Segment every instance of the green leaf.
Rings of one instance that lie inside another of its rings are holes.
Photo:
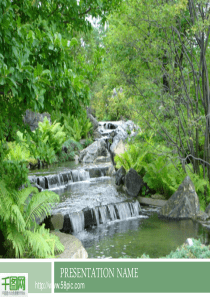
[[[70,46],[73,46],[78,45],[78,42],[76,38],[72,38],[70,42]]]

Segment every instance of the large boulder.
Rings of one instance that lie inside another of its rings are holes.
[[[34,112],[28,109],[25,114],[23,119],[24,123],[28,124],[30,127],[31,131],[33,131],[38,127],[38,123],[41,122],[43,122],[45,116],[46,117],[47,117],[49,122],[51,123],[51,118],[50,114],[45,112],[41,114],[39,113]]]
[[[132,167],[128,172],[125,177],[125,182],[126,190],[129,195],[133,197],[136,197],[139,193],[141,189],[144,184],[143,180],[142,179],[138,174]]]
[[[109,156],[109,153],[107,149],[106,148],[106,142],[102,139],[100,139],[94,142],[86,148],[80,152],[79,161],[79,162],[90,163],[94,162],[97,157],[102,156],[106,157]]]
[[[97,130],[96,129],[93,133],[93,137],[95,141],[96,140],[102,137],[101,133]]]
[[[115,155],[113,156],[118,155],[124,153],[126,150],[124,142],[121,140],[115,140],[112,144],[110,148],[110,151]]]
[[[119,186],[120,185],[124,184],[125,179],[126,171],[122,165],[121,168],[116,172],[115,179],[115,184]]]
[[[167,202],[161,209],[159,215],[167,218],[180,219],[187,219],[195,217],[200,211],[200,208],[199,199],[196,192],[195,193],[195,188],[189,176],[187,176],[179,187],[177,191],[173,194]]]
[[[51,233],[56,236],[59,237],[60,241],[64,246],[64,248],[65,248],[63,253],[56,255],[56,258],[60,258],[77,259],[84,259],[88,258],[88,256],[87,252],[83,246],[80,240],[78,239],[74,236],[70,234],[66,234],[58,231],[52,231]]]
[[[90,109],[88,107],[87,109],[87,116],[89,119],[93,126],[93,130],[96,130],[98,128],[99,124],[98,122],[91,113]]]

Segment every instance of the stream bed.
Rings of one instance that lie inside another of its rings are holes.
[[[210,232],[200,224],[191,220],[186,220],[176,221],[159,219],[158,214],[159,208],[140,205],[138,201],[132,199],[124,193],[118,190],[115,185],[115,178],[109,174],[112,164],[105,164],[89,165],[83,166],[74,162],[66,162],[36,171],[31,171],[29,179],[36,182],[45,190],[49,190],[58,193],[60,197],[60,201],[52,211],[54,215],[61,213],[64,217],[64,226],[62,231],[73,234],[80,240],[87,251],[89,258],[137,258],[142,256],[142,254],[146,254],[153,258],[163,257],[167,255],[185,242],[187,238],[191,238],[200,239],[202,243],[210,244]]]

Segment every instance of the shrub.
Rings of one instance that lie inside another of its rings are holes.
[[[122,154],[115,156],[116,167],[119,168],[123,166],[127,172],[131,168],[135,169],[143,178],[144,181],[150,189],[158,193],[163,195],[167,198],[170,198],[173,193],[177,190],[179,186],[187,175],[189,175],[194,185],[200,201],[201,210],[204,210],[206,206],[210,201],[210,186],[208,180],[194,173],[191,165],[186,166],[187,173],[185,173],[181,165],[179,160],[178,155],[174,154],[172,157],[171,150],[162,145],[154,144],[151,138],[145,142],[130,144],[126,152]]]
[[[9,188],[17,190],[18,189],[24,184],[29,184],[28,177],[28,171],[27,164],[25,161],[19,160],[5,160],[1,163],[0,178],[0,179],[4,179],[4,181]]]
[[[186,244],[184,244],[180,247],[177,248],[176,251],[173,251],[168,255],[164,258],[191,258],[189,259],[196,258],[203,259],[210,258],[210,250],[209,246],[203,245],[200,240],[192,239],[193,243],[193,246],[190,246]]]
[[[56,121],[51,125],[48,120],[47,117],[45,117],[43,122],[39,122],[38,124],[39,128],[38,129],[40,132],[40,139],[43,143],[48,144],[50,148],[52,148],[55,152],[56,153],[60,151],[61,151],[63,143],[65,142],[66,138],[66,134],[67,133],[63,132],[64,127],[59,123],[56,122]]]
[[[39,194],[37,189],[33,187],[24,188],[24,189],[20,191],[12,190],[7,186],[4,180],[0,180],[0,205],[1,209],[0,216],[0,229],[2,230],[5,240],[5,245],[7,249],[7,257],[14,257],[18,258],[27,257],[45,258],[54,256],[55,252],[61,252],[65,249],[57,237],[49,233],[49,230],[44,229],[44,225],[40,226],[36,224],[36,218],[42,218],[43,215],[50,215],[50,211],[53,203],[58,202],[59,196],[52,192],[43,191]]]
[[[66,115],[59,113],[53,113],[52,116],[53,119],[58,119],[59,122],[63,123],[65,132],[68,137],[72,138],[77,142],[83,138],[87,138],[89,133],[91,133],[93,128],[91,123],[87,116],[86,110],[83,109],[77,117],[71,114],[70,113]]]
[[[38,129],[36,129],[32,135],[31,137],[31,141],[30,141],[28,146],[32,156],[37,159],[45,163],[50,164],[57,161],[57,159],[55,151],[53,147],[50,147],[50,145],[48,141],[48,137],[43,138],[42,132]]]

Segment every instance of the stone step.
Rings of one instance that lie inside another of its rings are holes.
[[[150,205],[162,207],[163,206],[167,203],[167,200],[154,199],[152,198],[138,197],[138,202],[139,200],[140,204]]]

